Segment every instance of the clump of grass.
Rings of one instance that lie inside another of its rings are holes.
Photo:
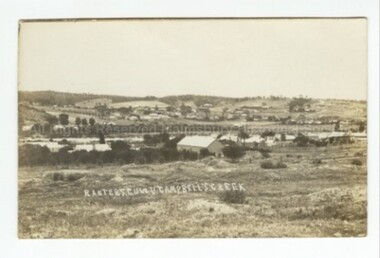
[[[358,166],[362,166],[363,164],[363,162],[362,161],[358,159],[353,159],[355,160],[352,160],[351,164],[354,165]]]
[[[67,181],[71,182],[76,181],[83,177],[85,175],[78,173],[74,173],[72,174],[68,174],[66,178],[66,182]]]
[[[220,200],[226,203],[237,204],[242,204],[246,203],[246,196],[244,191],[224,191],[226,192],[222,192],[219,196]]]
[[[320,159],[314,159],[312,162],[312,164],[318,165],[322,164],[322,160]]]
[[[273,162],[269,160],[268,161],[264,161],[260,163],[261,168],[266,169],[276,169],[285,168],[288,166],[283,162],[281,161],[277,162]]]

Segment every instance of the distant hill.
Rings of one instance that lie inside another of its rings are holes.
[[[108,98],[112,99],[114,107],[118,107],[129,106],[137,102],[150,102],[148,106],[155,106],[159,103],[175,106],[179,106],[183,104],[194,107],[206,104],[210,104],[214,106],[214,111],[220,109],[227,107],[232,109],[247,106],[270,106],[275,109],[272,111],[279,115],[283,113],[287,115],[288,105],[292,98],[280,96],[274,96],[262,97],[262,96],[238,98],[201,95],[185,95],[158,97],[151,96],[141,97],[120,96],[110,95],[102,95],[82,93],[70,93],[50,91],[36,91],[32,92],[24,91],[19,91],[19,103],[31,103],[35,102],[44,105],[56,105],[60,106],[69,105],[73,105],[78,102],[100,98]],[[311,99],[313,105],[316,105],[317,111],[314,115],[340,115],[344,117],[364,116],[366,112],[366,101],[346,100],[326,99],[322,100],[318,99]]]
[[[18,91],[19,98],[19,102],[25,102],[32,103],[34,102],[39,103],[42,105],[57,105],[61,106],[68,105],[73,105],[78,102],[98,98],[110,98],[114,103],[121,102],[143,100],[155,100],[158,98],[152,97],[132,97],[109,95],[102,95],[82,93],[70,93],[50,91],[35,91],[31,92],[27,91]]]

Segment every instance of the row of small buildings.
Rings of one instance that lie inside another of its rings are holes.
[[[177,143],[177,150],[181,151],[186,150],[200,153],[202,149],[206,149],[217,156],[222,156],[224,147],[232,142],[247,147],[272,147],[277,145],[292,144],[296,138],[296,135],[286,134],[276,134],[272,136],[263,137],[257,134],[253,135],[246,139],[242,139],[233,134],[227,134],[220,137],[212,136],[213,135],[205,136],[196,135],[190,136],[185,136],[182,140]],[[325,142],[328,144],[341,143],[362,142],[366,142],[367,138],[366,133],[330,132],[322,132],[320,133],[310,133],[298,134],[304,136],[311,140]],[[99,151],[99,152],[111,150],[110,145],[111,141],[123,141],[127,140],[126,138],[114,138],[108,139],[106,144],[101,144],[97,143],[98,138],[73,138],[65,141],[73,144],[73,150],[70,152],[79,151]],[[22,144],[30,144],[34,145],[45,146],[53,152],[57,152],[61,149],[67,146],[57,139],[54,141],[27,141]],[[127,139],[131,142],[141,142],[142,138],[138,138],[134,139]]]

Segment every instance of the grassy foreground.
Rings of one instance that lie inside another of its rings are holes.
[[[365,236],[367,223],[367,174],[366,157],[357,154],[366,152],[364,144],[341,147],[281,148],[275,149],[267,160],[284,162],[288,167],[279,169],[264,169],[259,165],[264,160],[258,152],[249,153],[238,163],[231,163],[224,159],[208,158],[195,162],[180,162],[152,165],[121,165],[85,167],[20,167],[19,172],[19,238],[123,238],[224,237],[338,237]],[[133,196],[85,196],[84,190],[114,189],[191,184],[195,183],[241,183],[244,187],[245,202],[240,204],[231,203],[220,198],[222,192],[216,191],[202,192],[141,194]],[[362,165],[351,164],[354,159],[362,160]]]

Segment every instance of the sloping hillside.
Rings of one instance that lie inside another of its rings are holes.
[[[29,106],[28,105],[20,104],[19,107],[19,121],[24,123],[22,124],[33,124],[38,123],[43,124],[48,122],[49,120],[53,118],[53,116],[45,112]]]

